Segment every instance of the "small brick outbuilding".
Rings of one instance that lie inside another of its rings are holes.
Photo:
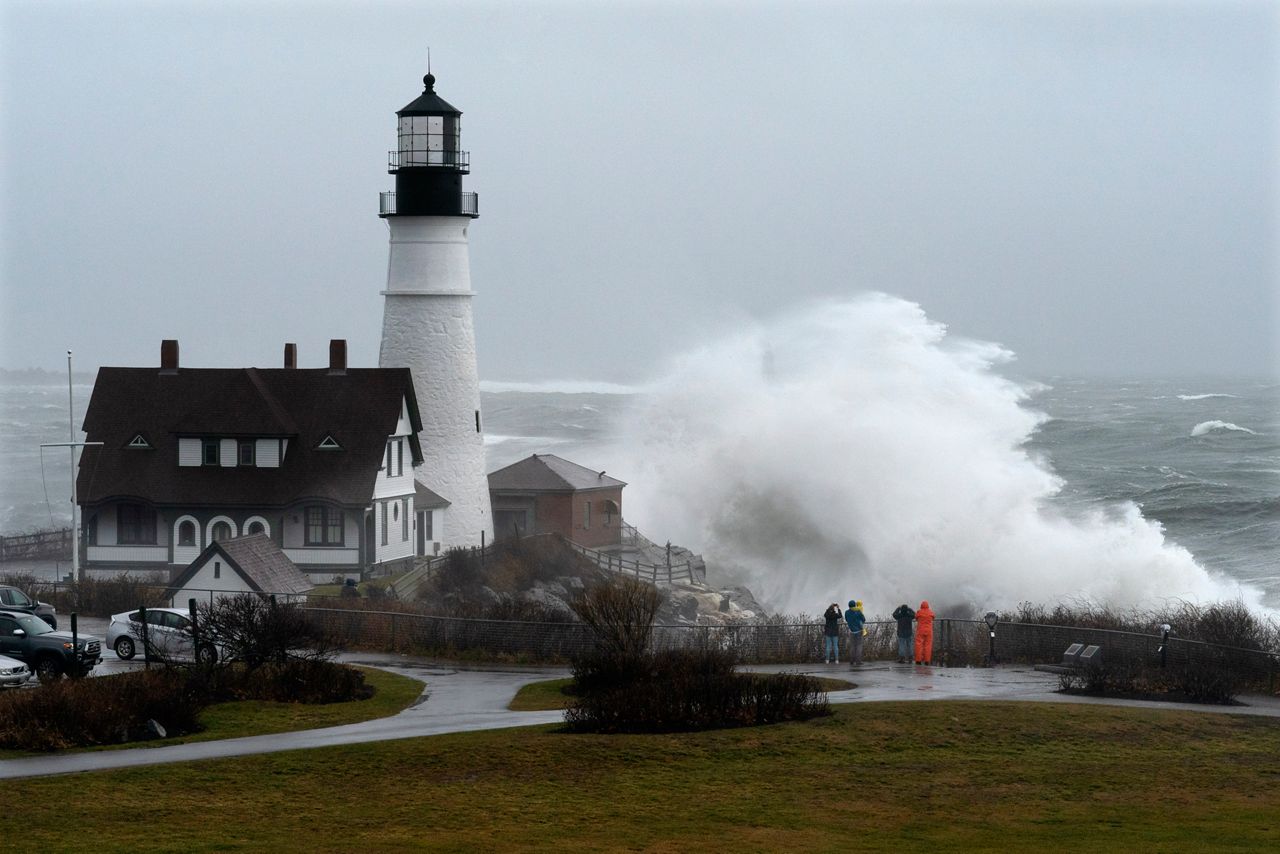
[[[580,545],[595,548],[622,544],[622,490],[626,484],[619,480],[551,454],[535,454],[525,459],[488,474],[495,538],[541,533],[557,533]]]

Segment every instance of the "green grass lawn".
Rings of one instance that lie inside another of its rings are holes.
[[[522,687],[507,707],[512,711],[538,711],[562,709],[567,707],[572,698],[566,691],[573,681],[570,677],[531,683]],[[826,677],[815,677],[824,691],[836,691],[856,688],[855,684],[845,680]]]
[[[361,597],[367,597],[370,590],[385,590],[401,578],[404,573],[357,582],[357,589]],[[308,597],[318,600],[315,604],[324,605],[324,600],[340,596],[344,584],[326,584],[315,586],[308,591]]]
[[[92,750],[106,750],[164,746],[184,743],[295,731],[347,724],[394,715],[414,702],[424,689],[420,681],[373,668],[358,667],[365,675],[366,683],[376,688],[374,697],[364,700],[325,704],[308,704],[259,701],[240,701],[215,704],[205,709],[199,718],[206,728],[201,732],[160,740],[109,745],[83,749]],[[24,751],[0,750],[0,760],[22,756],[39,755]]]
[[[685,851],[1020,850],[1034,845],[1050,851],[1277,850],[1280,844],[1280,721],[1179,711],[1029,703],[917,702],[838,705],[830,717],[766,727],[663,735],[570,735],[548,727],[483,732],[4,783],[5,801],[22,808],[0,811],[0,838],[20,839],[27,850],[243,850],[368,851],[395,850]]]

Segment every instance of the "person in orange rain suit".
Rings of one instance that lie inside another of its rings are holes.
[[[932,657],[933,631],[934,612],[930,608],[929,604],[926,600],[921,602],[920,606],[915,615],[917,623],[915,638],[915,664],[930,664]]]

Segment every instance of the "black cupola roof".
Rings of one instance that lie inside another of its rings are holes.
[[[438,96],[434,91],[435,77],[429,71],[423,78],[425,89],[419,97],[397,112],[397,148],[388,154],[388,171],[395,176],[395,191],[380,194],[380,217],[409,216],[478,216],[478,198],[474,192],[463,192],[462,178],[469,172],[469,154],[461,148],[461,112]]]
[[[423,79],[425,88],[423,94],[397,112],[397,116],[446,115],[460,116],[461,112],[437,95],[434,90],[435,76],[429,73]]]

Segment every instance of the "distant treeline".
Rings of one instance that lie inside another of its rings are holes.
[[[0,384],[15,385],[47,385],[65,382],[67,373],[39,368],[11,369],[0,367]],[[96,372],[89,373],[72,371],[72,380],[76,383],[87,384],[94,383]]]

